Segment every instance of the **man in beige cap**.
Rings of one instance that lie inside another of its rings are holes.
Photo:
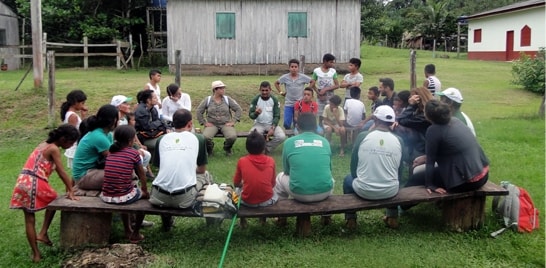
[[[236,140],[237,134],[235,127],[234,128],[235,123],[240,121],[241,114],[242,110],[238,103],[230,97],[225,95],[225,84],[221,81],[215,81],[211,83],[212,92],[213,94],[204,99],[196,109],[198,122],[204,127],[203,134],[206,139],[207,152],[209,156],[213,154],[214,143],[213,142],[213,138],[219,131],[224,135],[225,139],[223,148],[227,156],[232,155],[232,147]]]

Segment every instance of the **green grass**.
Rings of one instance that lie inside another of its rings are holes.
[[[432,52],[417,51],[417,82],[422,84],[424,64],[434,63],[444,88],[455,87],[461,90],[465,99],[463,109],[472,119],[480,142],[491,161],[491,180],[497,183],[503,180],[509,180],[529,191],[541,213],[541,229],[531,234],[506,233],[493,240],[488,234],[502,227],[487,208],[486,225],[482,229],[461,234],[448,231],[442,226],[441,215],[434,205],[425,204],[415,207],[400,218],[401,227],[398,231],[385,228],[380,220],[382,210],[359,212],[358,229],[352,233],[344,229],[343,215],[334,215],[334,225],[321,227],[317,219],[313,218],[313,236],[303,239],[293,237],[295,219],[290,219],[288,229],[278,229],[270,222],[263,228],[252,219],[247,230],[235,228],[224,267],[519,267],[544,267],[545,238],[544,233],[544,184],[545,172],[544,143],[545,129],[544,120],[535,116],[541,97],[511,86],[511,63],[471,61],[455,58],[455,53],[447,53],[451,58],[432,58]],[[0,220],[2,238],[0,264],[26,268],[31,265],[21,212],[9,210],[7,205],[16,177],[31,151],[47,134],[47,89],[32,89],[32,73],[23,83],[19,91],[14,91],[25,71],[0,72],[0,109],[2,113],[0,120],[0,198],[6,202],[0,210],[3,216]],[[169,233],[163,233],[156,227],[142,231],[147,238],[142,246],[157,257],[151,267],[215,267],[219,261],[230,221],[226,221],[219,229],[206,228],[202,219],[190,218],[177,218],[176,227]],[[120,71],[109,69],[58,69],[56,79],[56,104],[58,108],[68,92],[76,88],[83,89],[88,96],[88,106],[93,113],[114,95],[123,94],[134,97],[147,80],[147,71]],[[396,90],[409,89],[409,51],[365,46],[361,49],[363,64],[361,70],[365,77],[364,89],[377,84],[380,77],[393,77]],[[258,91],[258,85],[263,80],[274,81],[277,76],[183,76],[181,89],[191,95],[194,108],[206,96],[210,94],[210,82],[220,79],[228,85],[227,93],[239,102],[247,115],[249,101]],[[217,153],[210,161],[208,168],[217,181],[230,182],[237,159]],[[57,247],[47,248],[40,245],[44,259],[37,267],[58,267],[70,255]],[[341,193],[341,181],[349,171],[349,158],[333,157],[333,171],[336,182],[335,193]],[[50,228],[50,238],[59,245],[59,214]],[[117,224],[111,242],[123,242],[121,227]],[[235,144],[235,157],[245,154],[243,139]],[[251,120],[246,115],[237,128],[244,131],[250,128]],[[59,192],[64,188],[57,175],[53,175],[50,181]],[[163,74],[162,88],[175,79],[173,75]],[[282,168],[280,148],[274,154],[279,172]],[[148,220],[160,223],[159,216],[146,216]],[[41,226],[43,211],[37,214],[37,226]],[[333,138],[336,150],[339,139]]]

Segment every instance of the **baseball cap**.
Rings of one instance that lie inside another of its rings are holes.
[[[131,97],[127,97],[122,95],[117,95],[113,97],[111,101],[111,105],[117,107],[121,104],[125,102],[129,102],[133,99]]]
[[[225,84],[221,81],[213,81],[211,87],[213,91],[216,88],[221,87],[225,87]]]
[[[436,94],[440,96],[444,96],[450,99],[455,102],[459,103],[463,103],[463,98],[459,90],[455,88],[449,88],[445,90]]]
[[[385,122],[395,122],[395,113],[391,106],[386,105],[382,105],[378,107],[377,107],[374,112],[373,115],[378,119]]]

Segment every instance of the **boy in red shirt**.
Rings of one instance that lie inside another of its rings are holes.
[[[241,204],[250,207],[261,207],[273,205],[277,202],[278,197],[273,190],[276,183],[276,179],[275,160],[271,157],[264,154],[266,142],[263,135],[255,130],[248,135],[246,142],[246,148],[249,154],[240,158],[237,164],[236,171],[233,178],[233,185],[238,188],[242,187],[241,195]],[[241,227],[245,228],[247,223],[245,218],[241,218]],[[261,218],[260,221],[263,225],[265,222],[265,218]]]
[[[301,100],[297,101],[294,105],[294,120],[297,125],[297,119],[300,113],[312,113],[316,116],[318,112],[318,106],[317,102],[313,101],[313,96],[314,92],[312,88],[310,87],[306,87],[305,89],[304,87],[303,97]]]

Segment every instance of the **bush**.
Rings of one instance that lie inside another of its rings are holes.
[[[524,89],[537,93],[543,94],[544,96],[545,90],[545,62],[546,52],[544,47],[539,49],[539,51],[534,58],[527,55],[522,52],[518,61],[514,61],[512,68],[512,74],[514,78],[511,83],[523,86]]]

